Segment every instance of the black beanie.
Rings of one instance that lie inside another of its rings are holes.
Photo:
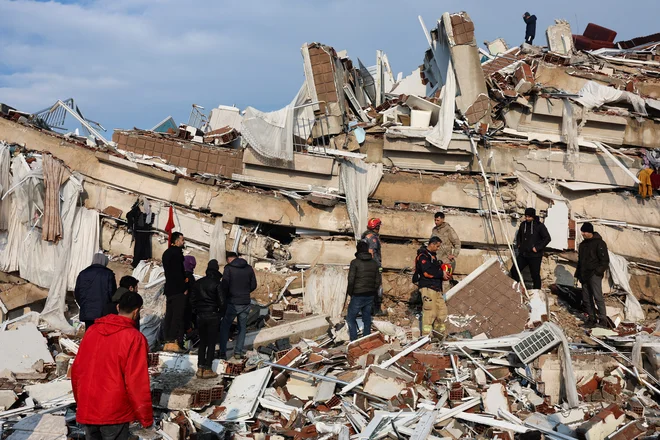
[[[586,222],[581,227],[581,232],[592,233],[594,232],[594,228],[592,223]]]
[[[219,271],[219,264],[217,260],[215,259],[213,259],[208,262],[207,270],[208,269],[218,271]]]
[[[526,208],[525,212],[525,216],[535,217],[536,215],[536,211],[535,209],[530,207],[531,208]]]

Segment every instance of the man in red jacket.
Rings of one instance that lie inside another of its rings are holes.
[[[118,315],[111,314],[98,319],[86,333],[81,343],[72,368],[72,384],[74,396],[77,403],[77,423],[84,425],[86,440],[125,440],[129,438],[129,423],[138,420],[144,428],[149,427],[153,424],[153,412],[147,361],[148,347],[146,338],[136,328],[136,319],[143,304],[143,299],[137,292],[127,292],[121,297],[118,307]]]

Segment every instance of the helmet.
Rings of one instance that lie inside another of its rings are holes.
[[[372,230],[377,228],[381,226],[382,222],[380,219],[376,218],[373,218],[369,219],[367,226],[368,229]]]
[[[445,263],[441,265],[441,269],[442,269],[444,273],[446,273],[451,276],[453,275],[453,270],[452,265],[448,263]]]

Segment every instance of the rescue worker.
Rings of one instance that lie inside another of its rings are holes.
[[[524,12],[523,19],[526,24],[525,43],[532,45],[535,37],[536,31],[536,25],[537,17],[534,15],[532,15],[528,12]]]
[[[361,312],[363,324],[363,329],[362,336],[367,336],[370,334],[372,321],[371,316],[374,300],[381,285],[381,276],[380,267],[369,252],[368,243],[361,241],[356,244],[355,259],[351,261],[348,277],[347,294],[350,298],[346,319],[349,331],[350,341],[357,340],[358,334],[357,317]]]
[[[551,237],[543,223],[542,224],[536,215],[536,210],[530,207],[525,210],[525,221],[522,222],[516,236],[516,242],[517,254],[516,261],[521,274],[525,267],[529,267],[530,272],[533,283],[533,289],[540,289],[542,284],[541,279],[540,272],[543,254],[543,250],[551,241]],[[520,282],[517,270],[514,265],[510,271],[512,279]]]
[[[583,304],[587,317],[586,326],[594,326],[598,324],[605,327],[609,326],[602,289],[602,281],[605,273],[609,266],[609,255],[607,246],[598,232],[594,232],[594,228],[592,224],[587,222],[583,224],[580,230],[584,240],[580,243],[578,251],[578,260],[575,277],[582,284]],[[594,310],[594,301],[598,310],[598,319]]]
[[[86,440],[112,439],[117,440],[129,440],[129,423],[138,420],[144,429],[153,425],[153,413],[147,357],[148,353],[148,344],[145,336],[134,327],[144,300],[138,293],[128,292],[121,297],[117,309],[119,314],[110,314],[96,320],[95,324],[87,331],[81,343],[71,371],[71,381],[74,398],[77,404],[76,421],[83,426]]]
[[[442,263],[437,257],[437,253],[441,246],[442,242],[439,237],[433,235],[426,246],[421,247],[418,251],[415,263],[415,273],[413,276],[413,282],[417,284],[420,290],[422,301],[423,312],[422,321],[422,335],[430,334],[433,331],[444,335],[446,330],[445,323],[447,316],[447,308],[443,295],[442,280],[449,280],[448,274],[444,273],[441,267]]]
[[[372,218],[368,220],[367,229],[362,235],[361,240],[367,243],[369,251],[373,258],[378,264],[380,272],[382,273],[381,244],[379,233],[382,222],[379,218]],[[374,314],[379,316],[384,314],[382,310],[383,290],[381,285],[378,290],[374,303]]]
[[[445,215],[442,211],[435,214],[435,227],[433,228],[431,236],[435,236],[441,238],[441,245],[437,255],[438,260],[439,260],[446,264],[450,264],[452,268],[452,274],[456,267],[456,258],[459,254],[461,250],[461,241],[454,229],[445,220]]]

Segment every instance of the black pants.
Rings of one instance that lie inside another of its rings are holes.
[[[542,256],[534,257],[530,257],[519,254],[516,259],[519,269],[522,274],[524,268],[529,267],[530,272],[533,283],[533,289],[541,289],[541,279],[540,272],[542,260]],[[514,265],[510,271],[511,275],[514,280],[519,281],[518,274]]]
[[[184,332],[184,317],[187,300],[187,296],[183,294],[178,294],[167,297],[166,304],[166,311],[163,324],[164,330],[164,337],[166,342],[173,342],[178,341],[183,338]]]
[[[85,436],[86,440],[125,440],[129,439],[129,423],[122,423],[124,424],[106,425],[84,425]]]
[[[534,40],[535,36],[527,35],[525,39],[525,43],[532,45]]]
[[[198,364],[198,368],[204,368],[211,369],[214,358],[216,344],[219,338],[220,324],[220,318],[219,314],[213,314],[211,315],[203,315],[197,317],[197,324],[199,335]]]
[[[583,307],[590,318],[595,320],[596,316],[594,309],[594,301],[598,309],[598,316],[602,324],[607,323],[606,307],[605,304],[602,289],[602,276],[598,276],[594,274],[588,280],[584,280],[582,283]]]
[[[95,322],[95,320],[86,320],[84,321],[83,321],[85,325],[85,329],[88,330]]]

